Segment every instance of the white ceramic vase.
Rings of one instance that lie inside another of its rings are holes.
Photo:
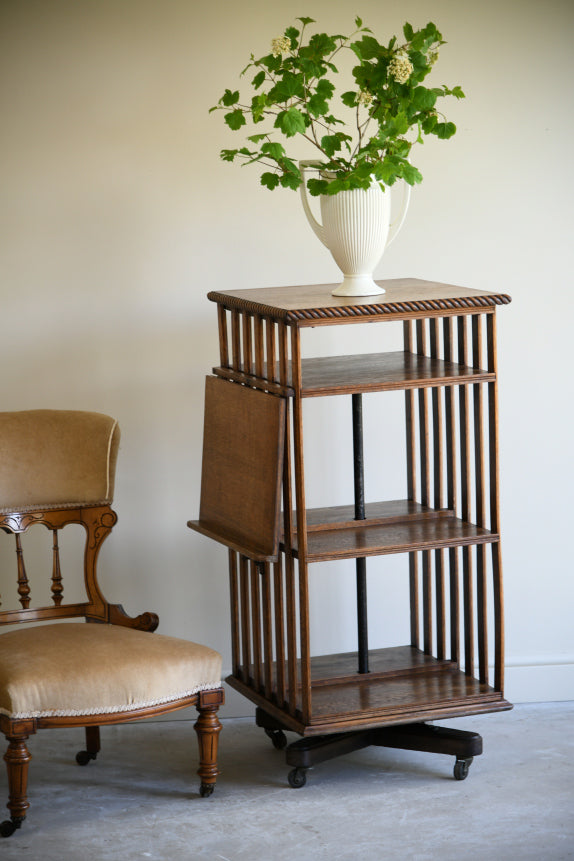
[[[314,161],[301,161],[300,166],[304,180],[300,188],[304,210],[311,227],[324,245],[328,248],[344,277],[332,294],[338,296],[364,296],[379,295],[386,291],[373,280],[373,273],[386,248],[398,233],[404,221],[410,199],[410,185],[403,183],[403,198],[399,213],[391,224],[391,190],[383,190],[376,181],[367,190],[359,189],[343,191],[333,195],[323,195],[319,197],[322,223],[318,222],[311,211],[306,189],[305,172],[307,168],[318,168],[321,163]]]

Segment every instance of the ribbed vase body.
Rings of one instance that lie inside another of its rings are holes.
[[[391,209],[391,194],[389,188],[384,192],[376,182],[366,190],[359,189],[344,191],[332,196],[323,195],[320,199],[322,222],[324,230],[324,241],[344,276],[344,281],[336,291],[336,295],[370,295],[383,292],[372,279],[373,272],[383,254],[388,238]]]

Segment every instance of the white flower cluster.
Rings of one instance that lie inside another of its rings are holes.
[[[272,39],[271,45],[272,47],[272,54],[276,57],[289,52],[291,49],[291,40],[287,37],[283,36]]]
[[[373,100],[373,95],[367,91],[363,90],[358,93],[357,101],[359,105],[369,106]]]
[[[403,84],[407,82],[414,69],[412,64],[405,49],[402,48],[396,51],[388,66],[388,72],[399,84]]]

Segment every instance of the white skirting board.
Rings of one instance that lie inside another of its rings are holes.
[[[507,659],[505,673],[505,696],[511,703],[542,702],[554,702],[574,700],[574,656],[570,655],[551,656]]]

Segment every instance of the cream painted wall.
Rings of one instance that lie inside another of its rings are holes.
[[[199,508],[204,377],[217,360],[216,314],[204,295],[210,290],[332,281],[338,271],[304,221],[297,194],[260,189],[255,171],[220,163],[217,152],[237,140],[208,109],[235,82],[251,51],[259,53],[299,14],[312,15],[330,32],[347,31],[357,13],[378,33],[397,33],[406,19],[419,26],[432,18],[448,40],[436,72],[438,83],[461,83],[468,99],[448,107],[460,131],[451,142],[428,141],[415,158],[426,180],[415,192],[405,228],[379,266],[378,277],[413,276],[509,292],[515,301],[499,313],[502,491],[507,632],[508,697],[514,701],[574,698],[574,591],[569,533],[572,512],[571,381],[566,353],[572,317],[572,99],[574,6],[567,0],[484,0],[479,4],[465,0],[339,3],[328,0],[255,0],[202,3],[186,0],[4,0],[0,10],[0,249],[2,409],[42,407],[93,409],[116,415],[124,432],[115,500],[121,523],[102,554],[103,578],[112,599],[122,601],[130,611],[157,610],[164,633],[197,639],[223,651],[225,670],[230,667],[226,551],[185,528]],[[328,435],[336,448],[349,442],[348,412],[336,404],[334,424],[323,403],[311,405],[308,420],[309,502],[324,495],[338,503],[349,499],[350,474],[329,469]],[[353,648],[349,567],[331,573],[317,569],[312,594],[314,649]],[[399,404],[390,399],[384,406],[368,402],[367,445],[378,465],[367,491],[391,498],[403,485]],[[373,645],[404,641],[404,573],[394,562],[380,578],[376,559],[370,569],[371,598],[382,614],[370,620]],[[359,352],[381,332],[374,326],[318,333],[308,352]],[[251,713],[249,703],[231,695],[225,714]]]

